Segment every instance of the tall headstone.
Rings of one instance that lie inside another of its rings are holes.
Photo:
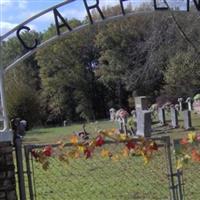
[[[186,111],[183,111],[184,125],[184,128],[187,130],[191,130],[192,128],[191,113],[192,112],[188,110],[184,110]]]
[[[173,107],[170,108],[171,116],[171,124],[173,128],[178,128],[178,111]]]
[[[152,131],[151,126],[152,122],[151,119],[151,112],[149,111],[141,111],[137,113],[137,130],[136,135],[137,135],[145,137],[151,137],[151,131]]]
[[[145,96],[138,96],[140,97],[135,97],[135,105],[136,113],[139,111],[144,110],[148,110],[149,102],[149,98]]]
[[[113,108],[112,107],[109,111],[110,115],[110,119],[111,121],[115,121],[116,114],[116,110]]]
[[[137,130],[136,135],[138,135],[146,137],[150,137],[151,135],[151,130],[152,132],[151,125],[152,122],[151,117],[151,111],[148,111],[149,105],[149,98],[145,96],[138,96],[140,97],[135,97],[135,105],[137,120]]]
[[[180,111],[184,110],[183,109],[183,98],[178,98],[179,106]]]
[[[158,115],[159,121],[162,126],[166,125],[165,111],[164,108],[160,107],[159,109],[158,107]]]
[[[186,103],[188,104],[188,110],[191,111],[192,111],[192,99],[193,98],[189,97],[186,99]]]
[[[181,110],[180,109],[179,104],[175,104],[175,106],[174,106],[177,111]]]

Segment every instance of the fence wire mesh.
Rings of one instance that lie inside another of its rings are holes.
[[[29,153],[29,161],[31,164],[32,181],[34,190],[33,195],[35,200],[62,200],[66,199],[79,200],[94,199],[101,200],[105,199],[110,200],[125,199],[158,200],[166,200],[170,198],[169,185],[168,166],[167,168],[166,152],[164,147],[159,148],[149,163],[145,165],[142,156],[119,157],[118,154],[122,149],[123,144],[119,143],[115,143],[111,144],[106,144],[102,147],[114,153],[116,158],[104,158],[100,156],[100,148],[91,159],[82,158],[69,160],[69,163],[62,162],[56,158],[52,157],[50,159],[50,165],[48,170],[43,170],[40,163],[36,162],[34,158]],[[71,147],[67,146],[65,151],[70,151]],[[38,148],[42,148],[41,144]],[[29,197],[27,194],[27,200]]]
[[[183,168],[182,173],[183,191],[184,196],[184,200],[196,200],[200,199],[200,189],[199,191],[200,185],[200,166],[198,162],[190,162]]]

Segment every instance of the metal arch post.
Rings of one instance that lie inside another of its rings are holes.
[[[2,118],[3,124],[3,128],[4,129],[0,130],[0,132],[4,132],[8,131],[9,127],[8,118],[6,106],[5,95],[4,79],[4,71],[1,67],[0,72],[0,96],[1,106],[0,104],[2,111],[2,113],[3,117],[2,115],[3,120]]]

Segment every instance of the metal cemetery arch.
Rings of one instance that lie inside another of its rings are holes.
[[[0,131],[0,142],[4,138],[11,139],[13,134],[3,134],[5,133],[9,133],[9,126],[7,114],[6,109],[6,105],[4,91],[4,76],[6,72],[10,69],[14,67],[19,63],[29,57],[39,49],[40,49],[67,35],[77,32],[83,29],[91,24],[98,23],[104,23],[112,20],[116,20],[120,18],[142,13],[143,14],[147,12],[138,12],[134,11],[130,13],[126,14],[124,7],[124,3],[132,0],[117,0],[121,9],[121,15],[114,16],[106,18],[103,13],[99,5],[99,1],[107,1],[105,0],[97,0],[91,5],[88,4],[89,0],[82,0],[84,4],[90,23],[72,29],[65,18],[64,18],[57,9],[70,3],[72,3],[79,0],[68,0],[53,6],[43,11],[28,19],[11,30],[0,37],[1,44],[6,39],[12,34],[16,32],[17,37],[24,48],[28,50],[24,55],[17,59],[7,66],[1,66],[0,73],[0,97],[1,103],[0,101],[1,111],[0,122],[3,122],[3,127]],[[57,33],[58,34],[40,44],[39,45],[36,37],[33,46],[28,46],[25,41],[21,38],[20,34],[22,30],[30,31],[30,28],[26,25],[30,22],[50,12],[53,12]],[[158,10],[162,11],[165,10],[169,10],[170,8],[167,2],[169,0],[163,0],[164,6],[160,7],[157,0],[152,0],[154,6],[154,10]],[[102,20],[94,21],[91,14],[91,10],[97,10]],[[192,0],[197,10],[200,11],[200,0]],[[190,8],[190,0],[186,0],[186,6],[188,12]],[[61,26],[67,28],[67,31],[62,33],[60,31]],[[154,12],[149,10],[148,13]]]

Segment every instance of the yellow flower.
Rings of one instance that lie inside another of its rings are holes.
[[[109,150],[107,150],[103,149],[101,152],[101,156],[104,157],[110,157],[111,154]]]
[[[183,163],[182,159],[178,159],[176,163],[176,169],[179,170],[183,168]]]
[[[111,131],[112,132],[114,133],[116,130],[115,128],[112,128]]]
[[[79,152],[84,153],[85,147],[86,146],[80,145],[78,147]]]
[[[128,157],[129,155],[129,150],[126,146],[122,151],[122,155],[125,157]]]
[[[112,156],[112,160],[115,161],[119,161],[120,157],[117,153],[116,155]]]
[[[190,157],[187,153],[185,156],[184,154],[184,160],[187,161],[192,158],[191,157],[191,155]]]
[[[148,155],[142,151],[141,150],[141,154],[144,160],[144,163],[145,165],[149,163],[150,159],[150,155]]]
[[[192,132],[188,133],[188,141],[189,143],[193,143],[196,139],[196,133],[195,132]]]
[[[150,160],[148,156],[144,155],[146,156],[143,156],[144,161],[145,165],[149,163],[149,159]]]
[[[119,138],[121,141],[125,141],[127,138],[126,134],[122,133],[124,134],[119,134]]]

